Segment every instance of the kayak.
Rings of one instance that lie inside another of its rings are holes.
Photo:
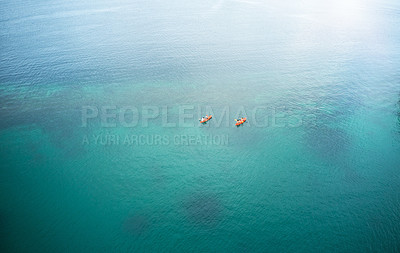
[[[209,117],[202,119],[204,120],[200,120],[200,123],[204,123],[208,121],[212,118],[212,115],[208,116]]]
[[[234,125],[238,126],[244,123],[245,121],[246,123],[247,118],[244,118],[240,120],[236,120],[236,124]]]

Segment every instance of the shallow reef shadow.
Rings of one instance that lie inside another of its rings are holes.
[[[139,236],[143,234],[146,230],[147,231],[150,225],[149,223],[149,219],[144,215],[138,214],[131,216],[126,219],[123,224],[123,230],[135,236]]]
[[[220,220],[221,220],[222,216],[223,207],[221,202],[218,197],[214,194],[210,193],[206,193],[195,193],[187,197],[184,201],[184,209],[188,219],[196,224],[206,226],[213,226],[217,225]]]
[[[316,126],[308,128],[306,135],[307,142],[309,147],[315,154],[324,159],[330,160],[338,158],[340,155],[344,154],[345,151],[349,149],[350,145],[350,139],[348,135],[345,131],[338,128],[331,128],[327,126],[323,125],[316,125]]]
[[[38,145],[40,144],[34,143],[29,143],[27,146],[29,151],[30,151],[32,157],[31,160],[32,164],[38,166],[42,166],[45,164],[46,160],[46,158],[44,154],[39,150]]]

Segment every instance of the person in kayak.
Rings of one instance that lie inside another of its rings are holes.
[[[208,119],[208,115],[204,116],[206,117],[203,116],[200,121],[203,121]]]

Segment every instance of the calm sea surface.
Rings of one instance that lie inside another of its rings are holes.
[[[400,3],[396,0],[322,0],[268,0],[88,1],[0,0],[0,252],[362,252],[400,252]],[[199,126],[198,117],[211,112],[215,118],[205,125]],[[247,115],[249,122],[238,128],[233,126],[235,117]],[[112,114],[106,123],[107,112]]]

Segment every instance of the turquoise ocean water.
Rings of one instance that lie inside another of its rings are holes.
[[[88,1],[0,0],[0,252],[343,252],[400,252],[400,5],[397,0],[275,1],[271,0],[137,1]],[[115,114],[127,107],[138,109],[125,121],[138,120],[133,128],[114,120],[115,126],[105,127],[102,109],[110,107]],[[211,111],[214,117],[207,125],[199,126],[198,117]],[[246,115],[250,121],[236,129],[233,118]],[[184,138],[211,138],[211,140],[186,143]],[[84,115],[98,109],[98,116],[84,121]],[[188,108],[189,117],[182,124],[182,108]],[[124,143],[126,135],[136,139],[133,143]]]

